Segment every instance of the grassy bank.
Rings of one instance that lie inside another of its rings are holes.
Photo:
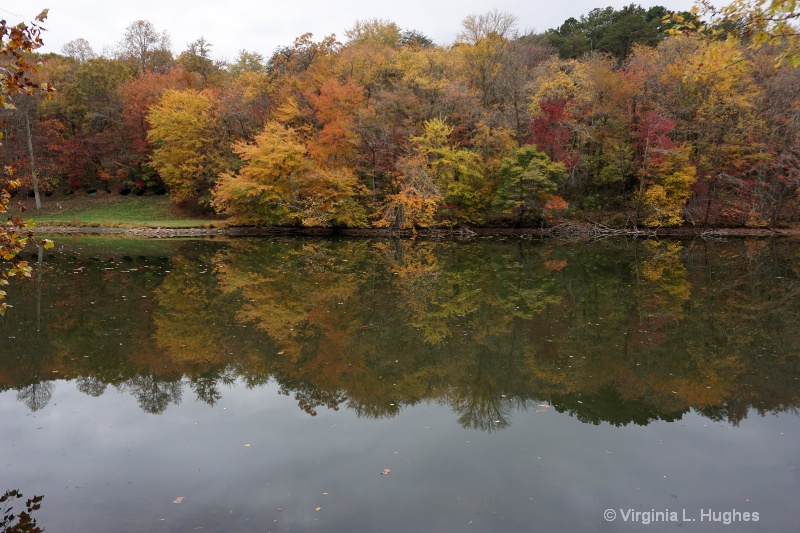
[[[325,235],[335,233],[343,235],[363,236],[460,235],[546,235],[567,238],[595,238],[613,235],[669,236],[686,237],[760,236],[800,236],[800,228],[709,228],[689,226],[677,228],[645,229],[634,231],[621,228],[616,229],[587,221],[566,220],[558,222],[555,227],[539,228],[435,228],[414,232],[385,229],[276,228],[262,227],[233,227],[224,219],[193,216],[177,207],[165,196],[121,196],[117,194],[99,193],[95,195],[77,193],[72,195],[62,195],[43,198],[41,211],[35,211],[33,198],[12,199],[12,216],[21,214],[13,206],[23,206],[26,210],[21,216],[43,229],[50,228],[52,234],[77,233],[97,233],[163,237],[187,237],[207,235],[251,235],[286,234]]]
[[[26,206],[26,211],[22,216],[27,219],[31,219],[39,226],[109,227],[114,228],[172,228],[217,227],[225,226],[224,221],[192,216],[175,207],[166,196],[123,196],[108,194],[92,196],[84,194],[44,198],[42,202],[42,208],[37,214],[32,199],[26,199],[20,203]]]

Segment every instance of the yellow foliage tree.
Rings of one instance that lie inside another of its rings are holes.
[[[154,146],[151,162],[169,188],[170,197],[176,202],[191,204],[206,209],[210,207],[211,197],[210,191],[217,177],[227,166],[227,149],[226,135],[216,109],[212,95],[208,92],[167,90],[158,103],[151,108],[148,118],[151,128],[146,137]]]
[[[425,122],[423,133],[419,136],[412,136],[410,139],[418,153],[426,155],[428,160],[427,167],[433,181],[440,190],[443,197],[444,207],[453,213],[449,216],[442,214],[446,222],[461,222],[478,223],[482,222],[482,211],[490,200],[481,196],[482,185],[484,181],[483,164],[480,155],[470,150],[452,145],[449,138],[454,129],[442,119],[435,118]]]
[[[437,186],[427,168],[427,157],[423,154],[417,153],[400,159],[397,164],[398,174],[397,179],[399,190],[395,193],[388,195],[384,203],[382,217],[377,223],[377,227],[387,227],[395,229],[413,229],[434,226],[437,209],[443,197],[441,189]]]
[[[682,213],[687,201],[691,195],[691,186],[696,182],[696,168],[689,163],[688,149],[680,149],[667,154],[657,169],[657,179],[645,189],[643,201],[645,212],[644,222],[647,226],[660,227],[671,227],[683,225],[684,220]]]
[[[734,0],[724,7],[716,7],[710,0],[697,0],[691,12],[695,17],[689,18],[675,12],[668,17],[674,24],[673,32],[696,31],[712,39],[716,39],[726,35],[729,39],[734,33],[727,33],[727,28],[734,27],[739,35],[746,40],[748,48],[753,51],[767,46],[779,50],[775,62],[776,67],[786,64],[791,67],[800,67],[800,33],[796,24],[800,18],[800,4],[795,0]]]
[[[225,172],[221,174],[214,190],[212,204],[218,212],[232,215],[237,222],[272,225],[290,225],[299,223],[306,226],[322,227],[331,226],[360,227],[366,225],[366,217],[362,207],[355,200],[359,190],[357,181],[351,173],[345,170],[329,170],[321,168],[308,156],[307,151],[295,130],[283,126],[273,120],[266,125],[253,144],[239,142],[234,145],[234,151],[245,163],[238,173]]]

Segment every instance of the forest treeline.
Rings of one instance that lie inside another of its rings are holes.
[[[67,43],[60,54],[43,54],[35,78],[56,87],[56,93],[14,99],[16,109],[6,110],[2,156],[29,185],[33,168],[43,193],[104,188],[113,193],[167,192],[175,202],[194,210],[218,212],[241,224],[404,228],[548,224],[559,217],[597,215],[617,225],[675,226],[680,225],[772,226],[797,220],[800,177],[800,70],[784,63],[787,36],[773,46],[751,47],[755,37],[733,19],[696,33],[697,13],[670,14],[664,7],[631,6],[599,9],[540,34],[519,32],[514,15],[497,11],[467,17],[454,43],[440,46],[421,33],[384,20],[358,20],[342,37],[305,34],[268,56],[243,49],[232,62],[212,59],[212,44],[201,37],[175,57],[167,33],[142,20],[131,23],[113,51],[98,56],[83,38]],[[787,26],[791,38],[796,38],[796,27]]]

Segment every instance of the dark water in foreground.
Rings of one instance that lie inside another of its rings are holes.
[[[790,531],[800,522],[800,416],[800,255],[797,240],[621,241],[568,245],[516,239],[454,242],[311,239],[172,241],[60,237],[27,282],[14,284],[7,292],[14,307],[0,323],[0,494],[10,489],[45,497],[33,517],[48,531],[510,531]]]

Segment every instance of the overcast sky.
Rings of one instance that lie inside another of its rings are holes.
[[[212,56],[217,59],[234,59],[241,49],[258,52],[268,58],[277,47],[291,45],[295,38],[307,32],[313,33],[315,40],[334,33],[342,40],[344,32],[357,20],[378,18],[393,21],[403,29],[415,29],[430,37],[438,44],[451,44],[459,31],[461,21],[468,15],[485,13],[494,9],[514,14],[518,19],[518,29],[522,31],[534,30],[540,32],[558,26],[571,16],[577,18],[594,8],[610,6],[618,9],[633,2],[629,0],[454,0],[447,1],[431,0],[269,0],[265,1],[247,0],[27,0],[21,3],[0,0],[0,16],[10,22],[31,21],[43,8],[49,8],[43,52],[60,52],[63,44],[77,38],[87,39],[97,54],[117,43],[130,23],[142,19],[151,21],[159,32],[166,30],[171,37],[173,53],[177,54],[186,49],[186,44],[202,36],[213,45]],[[645,8],[661,4],[672,10],[688,10],[693,4],[693,0],[634,1]]]

